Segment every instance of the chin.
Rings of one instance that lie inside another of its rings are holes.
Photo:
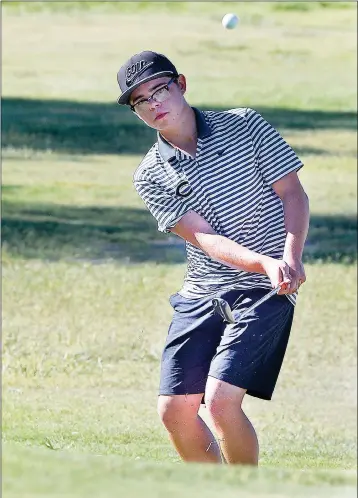
[[[159,131],[163,131],[168,128],[168,123],[167,123],[161,122],[163,123],[159,123],[154,127]]]
[[[157,130],[158,131],[162,131],[168,128],[169,123],[164,120],[159,121],[161,122],[153,122],[151,126],[153,128]]]
[[[158,120],[153,120],[150,124],[147,122],[148,125],[158,131],[163,131],[168,128],[172,127],[175,123],[175,114],[173,117],[173,113],[168,111],[161,111],[164,112],[168,112],[168,114],[162,118]]]
[[[176,119],[171,115],[173,114],[168,114],[163,118],[158,121],[154,121],[153,123],[153,127],[157,128],[156,129],[161,131],[171,127],[176,124],[175,123]]]

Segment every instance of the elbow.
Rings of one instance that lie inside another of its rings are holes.
[[[302,187],[302,191],[303,197],[308,204],[309,204],[309,198],[307,194],[303,188]]]

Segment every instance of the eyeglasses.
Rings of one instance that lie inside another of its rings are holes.
[[[160,88],[155,91],[151,96],[146,99],[141,100],[133,105],[130,106],[131,110],[135,112],[143,112],[149,109],[151,101],[159,102],[160,103],[166,101],[170,96],[169,86],[177,79],[174,76],[167,84]]]

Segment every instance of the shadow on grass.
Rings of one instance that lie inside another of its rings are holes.
[[[84,207],[47,204],[22,204],[3,201],[2,240],[7,253],[18,257],[32,259],[57,260],[61,259],[86,260],[100,263],[107,259],[112,259],[125,264],[147,262],[176,264],[185,262],[185,250],[183,241],[176,236],[169,234],[161,234],[157,230],[155,221],[146,209],[137,209],[126,207]],[[356,262],[357,248],[357,222],[355,216],[324,216],[312,215],[311,226],[305,252],[305,261],[338,262]]]
[[[100,262],[107,259],[114,259],[124,263],[157,262],[182,263],[185,259],[185,249],[182,242],[173,236],[169,237],[158,232],[156,223],[152,216],[144,209],[139,209],[122,207],[114,208],[92,206],[88,207],[81,207],[50,204],[38,204],[22,205],[18,203],[3,202],[2,233],[2,242],[7,251],[12,255],[30,259],[35,258],[50,260],[69,259],[82,259]]]
[[[84,154],[145,154],[156,139],[156,132],[142,123],[126,108],[120,107],[115,103],[92,103],[57,100],[38,100],[4,97],[2,101],[2,147],[19,149],[26,148],[38,151],[50,150],[61,153]],[[252,104],[266,119],[280,131],[291,130],[339,129],[350,130],[357,130],[357,114],[353,112],[323,111],[257,107]],[[325,149],[306,148],[294,148],[298,154],[325,154]],[[227,109],[203,106],[202,109],[225,110]]]

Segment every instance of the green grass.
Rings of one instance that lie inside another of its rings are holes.
[[[176,497],[187,496],[191,497],[198,496],[198,489],[202,490],[206,497],[211,498],[221,494],[230,498],[239,495],[244,498],[261,497],[287,498],[289,492],[294,498],[319,497],[344,498],[353,497],[355,480],[353,472],[317,472],[308,471],[299,473],[281,469],[266,469],[260,473],[248,468],[219,468],[211,465],[203,466],[181,466],[168,463],[155,464],[150,462],[140,461],[133,462],[115,456],[105,457],[98,455],[80,455],[68,452],[53,453],[49,462],[48,451],[41,449],[23,448],[18,445],[6,446],[7,465],[24,480],[30,481],[35,473],[37,477],[31,493],[26,494],[27,498],[38,496],[48,496],[91,497],[102,498],[110,496],[121,496],[124,491],[125,496],[131,498],[145,495],[151,498],[163,498],[169,495]],[[24,496],[20,478],[14,485],[14,496]],[[43,466],[46,461],[47,474],[43,472]],[[56,481],[56,492],[52,491]],[[5,486],[8,481],[5,475]]]
[[[10,0],[3,0],[6,8],[18,13],[25,12],[63,12],[67,13],[76,11],[85,12],[91,11],[104,12],[138,12],[153,11],[153,2],[144,1],[136,2],[133,6],[133,2],[112,2],[90,1],[81,0],[66,3],[62,2],[21,2]],[[354,10],[354,5],[350,2],[344,2],[333,1],[329,2],[300,2],[299,6],[297,2],[268,2],[268,5],[261,6],[251,5],[248,7],[239,5],[240,12],[248,10],[249,12],[270,11],[293,11],[302,12],[319,10],[320,11],[330,9],[345,9]],[[172,12],[176,13],[181,12],[202,12],[203,8],[197,5],[196,2],[170,2],[160,2],[160,4],[155,6],[156,11]],[[205,8],[205,13],[229,11],[238,9],[238,2],[216,2],[212,5],[206,1]]]
[[[3,339],[3,493],[6,498],[58,497],[169,496],[210,496],[277,497],[350,497],[356,494],[356,287],[356,195],[356,5],[344,3],[162,3],[10,2],[3,7],[2,187]],[[186,267],[182,241],[156,232],[156,225],[132,186],[132,174],[156,135],[114,102],[118,94],[116,71],[129,52],[149,48],[167,53],[189,79],[188,100],[198,107],[216,109],[249,106],[259,110],[283,135],[306,163],[299,175],[310,198],[311,224],[305,252],[307,284],[301,288],[292,335],[273,401],[269,403],[247,397],[244,407],[258,431],[261,447],[260,470],[181,464],[155,414],[160,356],[172,313],[167,296],[179,290]],[[219,21],[228,10],[239,13],[242,22],[239,29],[226,33]]]

